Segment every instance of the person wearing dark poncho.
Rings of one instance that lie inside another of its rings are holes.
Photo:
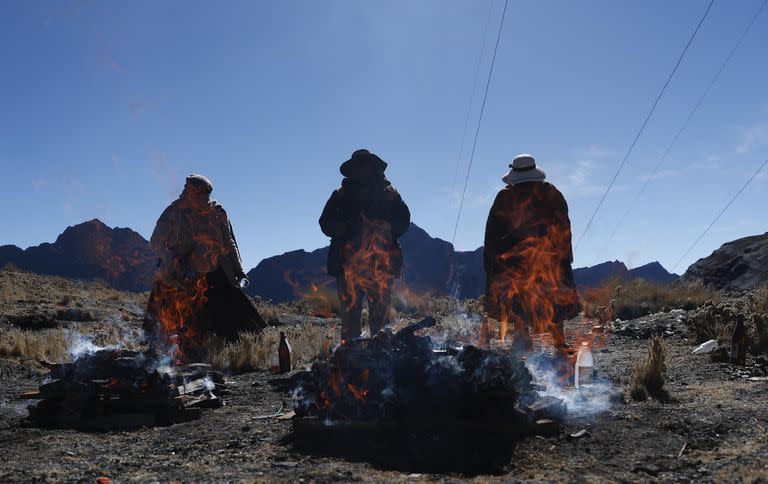
[[[342,339],[349,341],[361,335],[361,312],[364,299],[368,301],[371,336],[391,323],[391,297],[392,285],[399,276],[402,268],[402,255],[398,240],[408,229],[410,222],[410,212],[400,195],[383,174],[388,164],[365,148],[354,152],[349,160],[341,164],[340,171],[344,177],[341,187],[334,191],[325,206],[319,221],[322,232],[332,238],[327,263],[327,273],[336,278],[342,319]]]
[[[572,269],[573,258],[570,223],[567,204],[561,192],[553,185],[545,181],[546,175],[537,165],[532,155],[522,154],[513,159],[509,172],[501,179],[508,185],[498,193],[488,216],[485,233],[484,264],[487,276],[486,282],[485,309],[488,317],[501,322],[501,338],[504,339],[508,324],[513,331],[514,343],[522,349],[531,349],[531,332],[551,334],[555,346],[563,350],[567,349],[563,326],[564,321],[578,314],[580,306]]]
[[[232,226],[223,207],[209,198],[213,188],[210,181],[202,175],[192,175],[186,178],[185,186],[179,198],[166,208],[158,220],[149,244],[158,256],[158,269],[149,301],[145,329],[152,342],[177,342],[181,351],[188,356],[191,349],[200,350],[212,332],[229,341],[237,339],[240,332],[262,330],[266,325],[254,304],[241,289],[249,283],[244,272]]]

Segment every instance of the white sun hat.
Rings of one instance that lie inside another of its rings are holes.
[[[508,185],[513,185],[526,182],[537,181],[543,181],[546,177],[546,173],[537,167],[534,157],[529,154],[518,154],[509,166],[511,170],[501,180]]]

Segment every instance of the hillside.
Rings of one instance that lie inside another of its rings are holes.
[[[709,256],[701,259],[688,268],[683,276],[683,280],[692,280],[701,279],[706,284],[725,290],[750,290],[768,283],[768,233],[765,234],[747,237],[735,240],[724,244]]]

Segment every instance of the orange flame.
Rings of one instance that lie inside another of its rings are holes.
[[[344,279],[348,290],[343,291],[342,302],[348,310],[356,305],[361,294],[384,294],[390,290],[394,279],[393,274],[395,265],[391,231],[391,225],[385,221],[369,220],[364,217],[362,234],[358,248],[354,242],[349,242],[343,247],[342,252]]]
[[[509,252],[501,255],[500,259],[508,268],[492,282],[491,293],[502,306],[501,339],[505,339],[509,318],[515,319],[514,324],[521,325],[527,323],[522,318],[527,318],[533,333],[548,333],[557,331],[555,320],[557,306],[570,306],[578,303],[578,296],[575,290],[563,285],[563,263],[564,243],[570,243],[570,233],[560,233],[556,227],[550,226],[544,236],[530,236],[515,246],[514,252]]]

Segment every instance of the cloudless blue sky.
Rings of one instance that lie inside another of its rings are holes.
[[[263,258],[297,248],[314,249],[328,243],[316,224],[324,203],[341,178],[337,168],[356,148],[367,147],[389,162],[387,174],[411,208],[413,220],[433,235],[450,241],[503,0],[303,1],[0,2],[0,151],[3,230],[0,241],[25,247],[53,240],[65,227],[98,217],[110,226],[131,227],[148,238],[161,211],[179,194],[185,174],[202,172],[214,181],[214,195],[231,215],[247,269]],[[531,152],[568,199],[575,237],[581,232],[708,3],[704,0],[636,2],[510,1],[455,247],[468,251],[481,245],[487,212],[511,159],[519,152]],[[763,0],[716,1],[620,178],[576,254],[577,267],[617,258],[635,266],[657,259],[670,268],[756,167],[768,156],[768,11],[763,12],[620,232],[609,241],[609,233]],[[683,263],[677,271],[731,239],[766,232],[768,175],[762,173]],[[468,112],[471,118],[463,152],[459,152]],[[478,61],[480,81],[472,93]]]

